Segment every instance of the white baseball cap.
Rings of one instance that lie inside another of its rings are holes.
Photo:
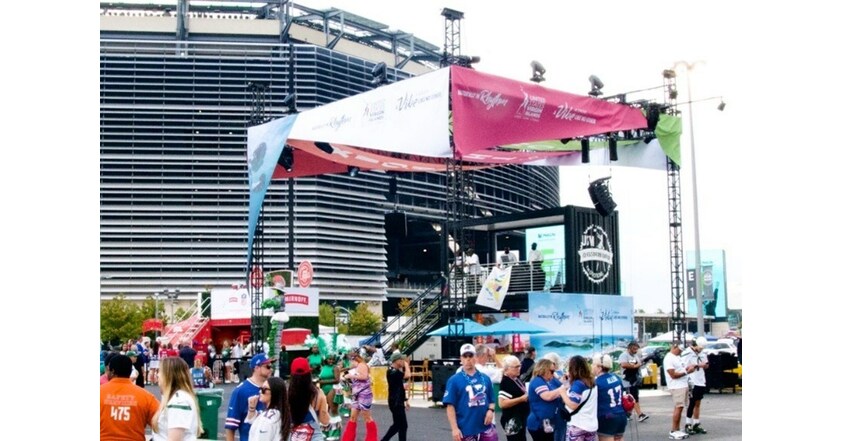
[[[472,355],[476,355],[476,349],[473,345],[468,343],[461,346],[460,351],[460,356],[465,355],[469,353]]]

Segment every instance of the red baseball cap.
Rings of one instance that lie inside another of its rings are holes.
[[[311,373],[311,370],[308,359],[301,357],[299,357],[294,359],[291,365],[291,374],[307,374]]]

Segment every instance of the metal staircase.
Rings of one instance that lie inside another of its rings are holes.
[[[180,319],[180,321],[171,325],[166,326],[162,335],[162,339],[176,345],[183,341],[187,341],[192,342],[199,333],[209,322],[207,315],[202,313],[201,302],[197,301],[193,305]],[[206,308],[210,309],[210,302],[207,302]]]
[[[402,353],[409,354],[422,345],[427,338],[427,333],[434,329],[441,322],[442,314],[442,302],[443,292],[447,286],[447,278],[442,276],[430,286],[422,292],[408,305],[407,310],[413,311],[412,316],[401,315],[394,317],[383,326],[381,330],[371,336],[371,341],[378,341],[385,348],[389,348],[394,342],[398,343]],[[394,327],[400,323],[403,317],[406,321],[395,331],[389,333],[389,329]]]

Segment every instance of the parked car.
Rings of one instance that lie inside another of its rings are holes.
[[[651,361],[660,367],[662,365],[663,359],[667,352],[668,352],[669,348],[664,346],[646,346],[640,349],[639,354],[641,356],[643,363],[647,363]]]
[[[732,342],[722,339],[715,342],[709,343],[706,346],[703,350],[703,353],[708,354],[717,354],[725,352],[732,354],[736,356],[736,346]]]

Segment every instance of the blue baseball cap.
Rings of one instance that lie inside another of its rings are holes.
[[[265,353],[259,353],[251,358],[250,364],[251,370],[259,366],[266,364],[270,364],[276,361],[276,358],[269,359]]]

